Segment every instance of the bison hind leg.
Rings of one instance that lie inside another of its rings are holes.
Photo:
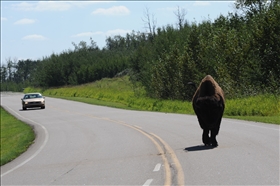
[[[213,147],[217,147],[218,145],[218,143],[216,139],[216,135],[218,134],[219,130],[220,129],[212,129],[211,132],[211,137],[210,138],[211,144]]]
[[[209,135],[209,129],[203,129],[202,140],[205,146],[209,146],[211,143]]]

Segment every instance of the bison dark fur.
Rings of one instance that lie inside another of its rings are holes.
[[[216,139],[216,135],[218,135],[220,127],[222,117],[224,112],[225,104],[224,94],[223,91],[216,81],[208,74],[201,82],[194,95],[192,101],[193,108],[197,116],[200,126],[203,130],[202,140],[205,145],[211,145],[215,147],[218,146],[217,140]],[[210,131],[210,137],[208,136]]]

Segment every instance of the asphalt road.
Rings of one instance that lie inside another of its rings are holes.
[[[202,132],[197,121],[196,116],[180,114],[171,114],[152,112],[132,111],[91,105],[77,102],[46,97],[46,109],[29,109],[25,111],[21,110],[21,98],[24,94],[16,93],[1,93],[1,105],[9,112],[25,122],[32,125],[37,135],[35,142],[26,152],[13,161],[1,167],[1,185],[279,185],[279,125],[266,124],[227,119],[222,120],[220,132],[217,138],[219,146],[213,149],[203,147],[201,139]]]

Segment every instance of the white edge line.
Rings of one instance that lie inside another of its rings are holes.
[[[45,127],[38,123],[24,117],[14,111],[10,108],[6,106],[7,108],[19,116],[25,119],[26,120],[28,120],[32,122],[33,123],[34,123],[39,126],[44,130],[46,138],[45,139],[42,145],[33,155],[23,162],[15,167],[6,172],[2,174],[1,173],[1,177],[2,177],[12,172],[25,164],[31,160],[39,154],[45,146],[48,140],[49,136],[48,132]]]
[[[143,186],[148,186],[152,183],[153,179],[148,179],[144,184]]]
[[[268,127],[255,125],[253,124],[241,122],[233,121],[230,120],[232,119],[229,119],[225,121],[227,121],[227,122],[239,124],[244,124],[250,126],[257,127],[258,128],[262,128],[278,131],[280,131],[280,126],[278,126],[278,129]],[[278,125],[276,124],[270,124],[273,125]],[[251,121],[247,121],[245,122],[249,122]],[[246,120],[241,120],[244,121]]]

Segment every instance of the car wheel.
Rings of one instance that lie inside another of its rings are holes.
[[[41,109],[45,109],[45,106],[42,106]]]
[[[26,110],[26,107],[22,107],[23,110]]]

